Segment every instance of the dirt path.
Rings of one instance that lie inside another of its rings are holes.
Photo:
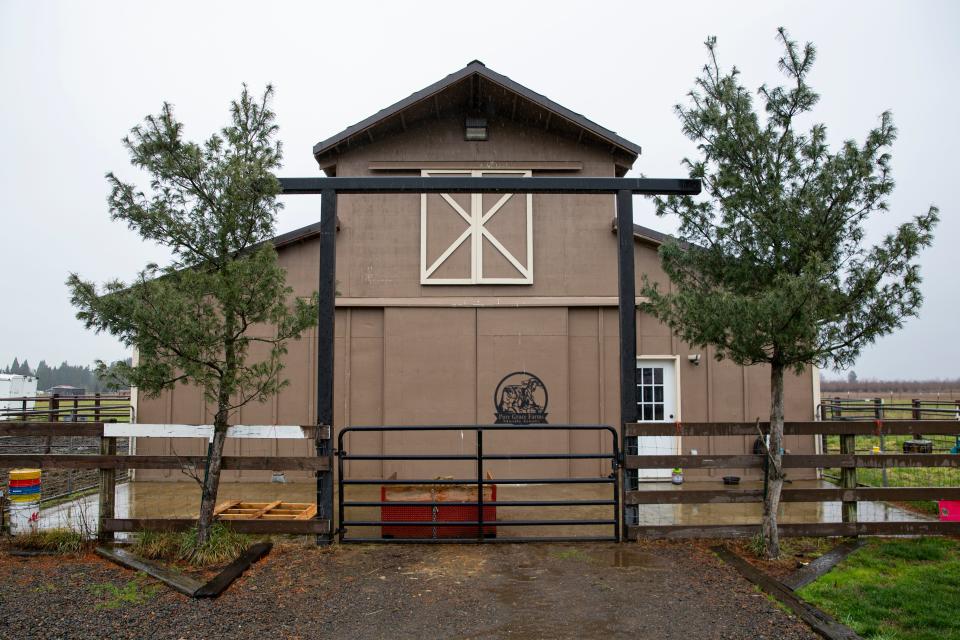
[[[783,612],[712,555],[681,544],[633,545],[580,544],[575,546],[530,544],[524,545],[349,546],[328,551],[290,545],[275,550],[216,601],[193,601],[95,557],[18,559],[0,554],[0,626],[7,638],[391,638],[708,638],[815,638],[809,629]]]

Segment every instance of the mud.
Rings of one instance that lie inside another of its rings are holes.
[[[709,553],[686,543],[649,543],[644,545],[582,544],[426,545],[350,545],[323,551],[311,546],[285,543],[250,570],[217,601],[193,601],[96,558],[23,559],[0,555],[0,621],[7,637],[28,638],[210,638],[514,638],[815,638],[808,628],[782,611]],[[103,584],[124,588],[133,581],[147,598],[114,606]]]

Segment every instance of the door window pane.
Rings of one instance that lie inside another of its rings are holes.
[[[645,421],[655,420],[662,421],[665,414],[664,381],[664,367],[638,367],[638,379],[636,397],[639,419]]]

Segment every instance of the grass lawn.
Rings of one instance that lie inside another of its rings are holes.
[[[837,567],[813,583],[799,590],[797,594],[829,613],[864,637],[876,640],[923,640],[960,639],[960,539],[930,537],[897,540],[877,539],[851,555]]]

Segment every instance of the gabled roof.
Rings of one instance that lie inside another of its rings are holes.
[[[491,70],[478,60],[474,60],[458,71],[351,126],[337,134],[314,145],[313,153],[318,162],[322,156],[336,151],[339,146],[349,142],[359,135],[366,134],[372,138],[370,132],[372,128],[419,104],[424,103],[458,84],[475,78],[479,78],[518,97],[560,119],[619,150],[634,159],[641,153],[641,147],[579,114],[574,112],[505,76]]]

